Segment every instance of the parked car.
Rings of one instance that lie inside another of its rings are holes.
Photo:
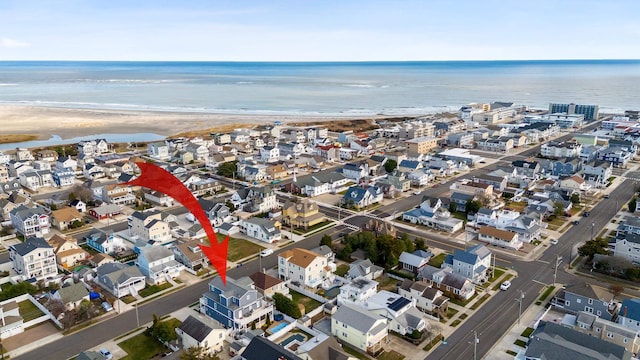
[[[578,225],[579,224],[579,220],[574,220],[573,223],[573,225]]]
[[[270,255],[273,254],[273,250],[271,249],[265,249],[261,251],[260,254],[261,257],[265,257]]]
[[[500,289],[504,291],[508,290],[511,285],[510,281],[505,281],[500,285]]]
[[[112,306],[112,305],[105,301],[106,302],[102,302],[101,307],[107,312],[113,311],[114,310]]]
[[[610,195],[609,194],[605,194],[604,197],[604,199],[609,199],[610,197]]]
[[[113,356],[111,352],[107,349],[103,349],[105,348],[101,349],[100,348],[99,352],[105,359],[110,360],[114,357]]]
[[[556,239],[551,239],[550,242],[553,246],[554,245],[558,244],[558,240]]]

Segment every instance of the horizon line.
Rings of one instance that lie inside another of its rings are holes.
[[[41,59],[37,60],[19,59],[21,60],[10,60],[0,59],[0,63],[15,62],[130,62],[128,63],[140,62],[163,63],[163,62],[186,63],[328,63],[326,64],[335,63],[433,63],[456,62],[558,62],[599,62],[616,61],[633,62],[640,61],[640,58],[587,58],[573,59],[568,58],[564,59],[456,59],[434,60],[125,60],[119,59],[115,60],[97,59],[53,59],[45,60]]]

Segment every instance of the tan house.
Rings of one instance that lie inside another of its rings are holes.
[[[482,226],[478,231],[478,240],[482,242],[486,242],[493,245],[515,249],[520,249],[523,245],[522,241],[519,240],[519,234],[514,232],[498,229],[491,226]]]
[[[280,293],[284,295],[289,295],[289,288],[285,286],[285,282],[279,279],[266,274],[262,272],[256,272],[249,276],[250,277],[259,293],[266,297],[270,299],[276,293]]]
[[[422,154],[426,154],[430,152],[438,146],[438,138],[426,136],[424,137],[420,137],[404,141],[407,146],[407,151],[411,153]]]
[[[479,196],[490,197],[493,195],[493,185],[474,181],[467,179],[452,184],[450,189],[452,192],[456,192],[473,195]]]
[[[289,280],[293,283],[296,282],[303,286],[315,288],[321,284],[327,278],[332,275],[332,270],[328,263],[327,258],[305,249],[299,248],[295,248],[285,251],[279,254],[278,259],[278,275],[281,280]]]
[[[574,175],[567,177],[560,180],[560,188],[566,190],[585,191],[590,189],[591,187],[584,179],[577,175]]]
[[[88,260],[91,256],[88,252],[81,248],[77,243],[76,239],[69,237],[64,237],[56,234],[52,238],[48,240],[48,244],[53,248],[58,265],[66,269],[74,266],[83,261]]]
[[[272,165],[268,167],[267,167],[266,171],[267,175],[270,179],[279,179],[283,178],[287,176],[287,170],[285,166],[281,165]]]
[[[72,207],[67,207],[52,211],[52,215],[51,217],[52,221],[52,225],[62,231],[69,229],[73,223],[77,221],[82,223],[83,219],[83,215],[76,208]]]
[[[322,223],[326,219],[324,215],[319,212],[317,203],[313,202],[305,198],[296,202],[288,202],[283,208],[283,221],[292,227],[302,228],[306,229],[317,224]]]
[[[90,261],[91,263],[94,267],[98,267],[104,264],[116,262],[114,258],[107,254],[100,253],[93,256]]]

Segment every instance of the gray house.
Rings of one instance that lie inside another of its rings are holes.
[[[620,306],[618,302],[614,301],[614,295],[605,289],[600,288],[584,282],[580,282],[569,286],[561,291],[552,299],[551,304],[556,308],[572,314],[576,314],[581,311],[593,314],[605,320],[616,321],[617,316]]]

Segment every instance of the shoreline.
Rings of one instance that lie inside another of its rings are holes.
[[[14,105],[0,105],[0,123],[2,127],[0,135],[36,135],[40,141],[50,139],[53,135],[57,135],[64,139],[85,136],[105,134],[120,134],[153,133],[167,137],[183,133],[202,131],[219,128],[227,130],[232,129],[236,126],[243,127],[269,124],[279,120],[285,123],[319,122],[363,120],[421,116],[426,114],[407,115],[403,116],[379,115],[367,116],[363,115],[343,116],[280,115],[200,113],[98,109],[46,107]]]

